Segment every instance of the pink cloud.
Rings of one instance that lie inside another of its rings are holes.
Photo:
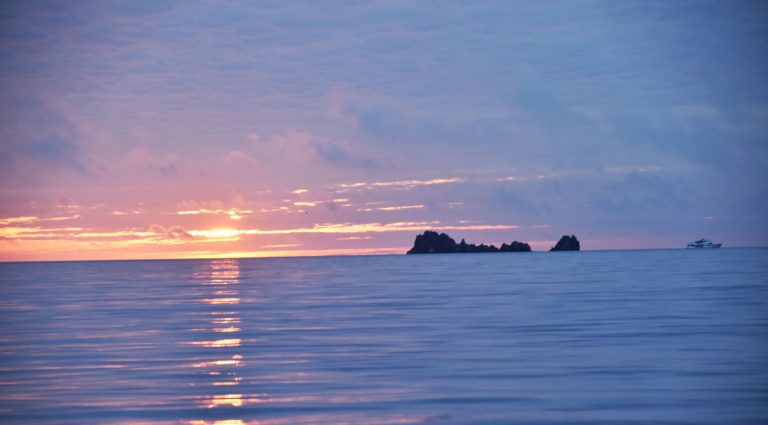
[[[258,135],[253,133],[248,136],[255,150],[262,155],[260,157],[270,158],[272,160],[279,158],[295,162],[305,162],[314,159],[316,155],[315,141],[315,137],[312,133],[301,131],[291,129],[283,133],[275,135],[265,140]]]
[[[160,238],[167,239],[192,240],[194,237],[184,229],[180,226],[172,226],[167,228],[159,225],[154,224],[149,227],[150,232],[153,232],[159,236]]]
[[[177,175],[180,164],[180,158],[175,153],[168,153],[160,155],[154,154],[142,147],[137,147],[128,152],[128,158],[134,163],[143,166],[159,173],[165,176]]]
[[[258,165],[258,161],[253,157],[245,152],[238,150],[233,150],[226,154],[224,161],[228,165],[233,166],[254,167]]]

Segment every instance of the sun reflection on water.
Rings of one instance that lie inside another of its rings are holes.
[[[225,406],[240,407],[243,405],[243,394],[224,394],[222,395],[215,395],[206,402],[205,407],[209,408],[213,408],[221,406]]]
[[[240,298],[209,298],[207,299],[203,299],[202,301],[206,303],[214,305],[227,304],[231,305],[240,303]]]
[[[242,340],[238,338],[230,338],[228,339],[223,339],[207,341],[194,341],[186,344],[189,345],[200,346],[212,348],[219,347],[236,347],[241,346]]]
[[[351,398],[340,395],[330,396],[304,395],[282,396],[266,393],[248,393],[249,384],[242,375],[242,368],[248,361],[240,351],[245,341],[252,343],[259,340],[242,338],[243,325],[239,310],[242,299],[240,293],[240,271],[238,260],[216,259],[209,262],[204,270],[195,275],[200,279],[201,289],[195,300],[205,306],[206,325],[192,330],[203,336],[196,340],[184,343],[189,346],[200,347],[199,355],[189,366],[198,375],[202,385],[196,382],[193,386],[204,391],[194,396],[193,402],[200,409],[220,409],[205,415],[243,416],[248,413],[246,406],[264,405],[329,402],[334,403],[357,402],[361,396],[356,394]],[[279,372],[264,374],[259,378],[290,384],[312,383],[326,378],[315,373],[297,372]],[[192,420],[186,423],[193,425],[232,425],[281,424],[290,423],[281,419],[258,421],[235,419],[209,420]],[[309,360],[288,358],[266,359],[250,359],[253,365],[305,363]],[[307,326],[295,327],[284,326],[269,328],[274,331],[307,330],[326,330],[331,328]],[[247,302],[251,303],[258,299],[249,297]],[[312,418],[309,423],[319,423]]]
[[[237,259],[215,259],[209,263],[208,276],[201,281],[201,285],[215,285],[217,289],[203,294],[199,301],[211,307],[209,325],[205,330],[214,334],[225,333],[234,337],[229,338],[193,341],[187,344],[214,350],[211,354],[213,358],[196,362],[190,365],[212,379],[208,384],[211,388],[232,388],[240,385],[243,379],[236,369],[244,365],[243,355],[239,353],[227,355],[222,354],[220,349],[241,347],[243,340],[234,336],[241,331],[239,311],[233,311],[241,302],[239,289],[240,277],[239,263]],[[221,407],[242,407],[248,400],[247,396],[239,393],[217,393],[212,390],[210,395],[199,397],[197,403],[199,407],[210,409]],[[191,421],[190,424],[237,425],[246,423],[238,419],[210,421]],[[224,306],[229,310],[218,310]]]
[[[193,367],[198,368],[202,368],[216,366],[239,366],[243,365],[242,359],[242,355],[233,355],[231,359],[215,360],[213,361],[201,362],[193,364]]]
[[[241,328],[233,326],[229,326],[231,327],[219,328],[214,328],[213,330],[214,332],[223,333],[237,332],[241,331]]]

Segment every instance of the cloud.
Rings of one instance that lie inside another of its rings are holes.
[[[0,219],[0,225],[6,226],[5,225],[21,223],[31,223],[35,222],[39,220],[39,218],[35,216],[23,216],[21,217],[11,217],[3,219]]]
[[[688,104],[686,105],[679,105],[671,107],[671,111],[673,115],[686,119],[690,118],[697,119],[701,119],[714,122],[720,120],[721,116],[720,112],[711,105],[701,104]]]
[[[13,226],[11,227],[4,227],[0,228],[0,237],[7,240],[49,239],[67,238],[78,234],[85,229],[78,227],[46,228],[37,226],[33,227],[24,226],[26,227]]]
[[[278,248],[283,248],[298,247],[303,245],[301,244],[274,244],[270,245],[263,245],[259,248],[267,248],[271,249]]]
[[[291,129],[265,139],[256,133],[249,134],[248,139],[253,147],[258,158],[265,163],[272,163],[277,160],[300,164],[305,164],[317,161],[332,166],[339,166],[366,169],[378,168],[378,162],[368,156],[356,153],[336,142],[326,140],[311,132]]]
[[[320,201],[296,201],[298,202],[293,202],[293,205],[296,206],[303,206],[314,207],[321,203]]]
[[[149,226],[149,231],[154,233],[163,239],[179,240],[188,241],[194,239],[194,236],[185,230],[180,226],[172,226],[168,228],[155,224]]]
[[[397,211],[406,210],[421,209],[425,208],[425,205],[417,204],[419,205],[412,205],[390,206],[386,207],[366,208],[362,208],[356,210],[360,212],[385,211]]]
[[[344,241],[347,240],[367,240],[372,239],[372,236],[350,236],[346,237],[337,237],[336,240]]]
[[[377,2],[359,5],[231,2],[223,4],[206,1],[182,3],[61,5],[11,2],[3,6],[2,78],[0,82],[0,203],[4,217],[51,217],[50,200],[65,196],[84,202],[103,201],[106,211],[130,211],[143,202],[142,215],[85,217],[78,224],[94,220],[91,235],[143,231],[149,222],[169,226],[179,220],[186,230],[216,223],[255,225],[259,211],[272,211],[268,226],[275,229],[313,229],[313,223],[375,222],[397,213],[424,222],[457,223],[458,218],[491,223],[553,223],[553,227],[578,222],[590,231],[650,230],[644,216],[663,211],[665,222],[679,222],[686,217],[729,216],[730,220],[704,220],[741,241],[767,240],[763,212],[768,198],[768,123],[768,31],[766,6],[753,2],[698,5],[685,2],[637,3],[596,2],[591,8],[579,3],[451,2],[445,4]],[[222,191],[237,191],[252,197],[249,203],[169,208],[180,199],[214,199]],[[305,216],[281,198],[285,194],[291,201],[324,203]],[[358,207],[374,209],[426,205],[401,212],[355,212]],[[253,219],[236,222],[226,219],[253,210]],[[334,210],[330,198],[351,199]],[[7,223],[20,227],[44,227],[44,223]],[[286,193],[299,187],[312,195]],[[132,236],[145,241],[159,236]]]
[[[305,131],[300,131],[291,129],[283,133],[275,135],[267,139],[265,139],[254,133],[248,137],[257,152],[260,159],[271,161],[279,158],[280,159],[298,163],[310,161],[314,156],[315,147],[313,134]]]
[[[335,185],[339,190],[336,192],[343,192],[351,190],[369,190],[377,188],[390,188],[407,190],[422,186],[428,186],[449,184],[462,183],[467,181],[467,178],[454,177],[452,178],[439,178],[427,180],[413,180],[391,181],[367,182],[345,183]]]
[[[234,166],[255,167],[258,165],[258,161],[250,155],[240,150],[233,150],[228,152],[224,159],[224,160],[227,165]]]
[[[490,190],[490,197],[491,203],[495,205],[503,211],[513,210],[519,214],[524,213],[527,215],[532,215],[541,214],[549,211],[549,201],[546,197],[529,194],[528,191],[520,190],[506,186],[494,187]]]
[[[39,180],[44,176],[56,175],[61,173],[72,172],[79,176],[88,176],[90,172],[84,161],[84,153],[80,146],[67,136],[57,135],[52,135],[14,143],[3,142],[0,147],[0,178],[9,179],[30,179]]]
[[[494,180],[501,182],[516,182],[533,181],[549,179],[557,178],[562,176],[562,174],[538,174],[540,175],[522,176],[509,176],[497,178]]]
[[[139,215],[143,212],[141,210],[125,211],[118,210],[114,210],[111,214],[115,216],[134,215]]]
[[[370,100],[363,97],[350,100],[346,110],[356,121],[357,126],[363,134],[375,142],[376,146],[386,147],[390,151],[409,155],[427,156],[435,149],[455,155],[461,152],[467,152],[470,146],[496,146],[515,137],[515,128],[511,125],[514,120],[513,113],[503,108],[483,106],[477,108],[470,106],[470,114],[459,105],[443,104],[438,108],[433,105],[422,105],[416,100],[406,103],[401,100]]]
[[[184,201],[177,204],[178,210],[173,213],[173,214],[185,216],[204,215],[225,215],[234,220],[239,220],[246,216],[253,214],[254,210],[235,208],[226,209],[221,201],[215,201],[199,203],[195,201]]]
[[[591,201],[604,215],[620,215],[625,216],[632,212],[642,215],[646,214],[660,218],[665,216],[669,209],[685,208],[693,194],[684,180],[674,180],[651,173],[634,171],[625,175],[619,180],[604,184],[600,194]],[[704,213],[707,207],[702,206]]]
[[[87,174],[87,170],[81,159],[82,155],[80,147],[71,140],[61,137],[52,136],[47,138],[38,140],[17,150],[17,154],[37,160],[42,160],[49,164],[59,164],[82,174]]]
[[[335,144],[327,143],[315,145],[315,149],[319,158],[332,165],[346,166],[368,170],[378,168],[378,162],[371,158],[363,155],[356,154]]]
[[[152,153],[144,147],[137,147],[128,152],[128,156],[131,161],[157,173],[165,177],[170,177],[178,175],[180,165],[180,161],[177,155],[173,153],[169,153],[157,155]]]
[[[41,222],[74,220],[82,217],[78,214],[67,216],[57,216],[41,218],[36,216],[29,216],[11,217],[3,219],[0,219],[0,225],[19,224],[28,224]]]
[[[517,229],[518,225],[443,225],[438,222],[404,222],[382,223],[378,222],[366,223],[328,223],[316,224],[310,227],[283,229],[247,229],[205,230],[189,230],[190,234],[196,237],[208,238],[225,237],[234,237],[244,235],[270,235],[293,234],[326,234],[371,233],[415,231],[419,232],[427,229],[446,230],[500,230]]]

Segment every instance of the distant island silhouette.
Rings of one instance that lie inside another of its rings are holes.
[[[421,235],[417,235],[413,246],[406,254],[454,253],[472,253],[495,252],[531,252],[531,247],[526,243],[515,241],[511,242],[511,244],[503,243],[499,249],[493,245],[488,245],[482,244],[478,245],[472,244],[467,244],[463,238],[458,244],[451,237],[444,233],[439,233],[432,231],[426,231]]]
[[[406,254],[457,253],[516,252],[531,252],[531,246],[527,243],[514,241],[509,244],[504,243],[498,248],[493,245],[479,244],[481,245],[467,244],[463,238],[458,245],[454,239],[445,233],[440,233],[433,231],[425,231],[423,234],[417,235],[412,248]],[[580,251],[580,244],[575,235],[564,235],[550,251]]]
[[[577,238],[573,235],[569,236],[564,234],[554,247],[551,248],[550,251],[580,251],[580,243]]]

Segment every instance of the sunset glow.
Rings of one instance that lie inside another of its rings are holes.
[[[0,424],[221,425],[448,424],[768,423],[768,73],[768,0],[507,0],[501,1],[1,0],[0,9]]]
[[[248,257],[404,253],[418,233],[431,228],[474,243],[529,242],[535,250],[547,250],[562,234],[578,234],[585,249],[681,247],[704,235],[731,247],[768,245],[765,222],[768,95],[765,88],[764,8],[746,4],[718,11],[686,5],[606,5],[589,14],[574,4],[451,4],[437,10],[419,3],[370,7],[300,7],[296,5],[220,4],[203,1],[187,4],[145,2],[48,5],[11,1],[2,16],[0,130],[0,261]]]

